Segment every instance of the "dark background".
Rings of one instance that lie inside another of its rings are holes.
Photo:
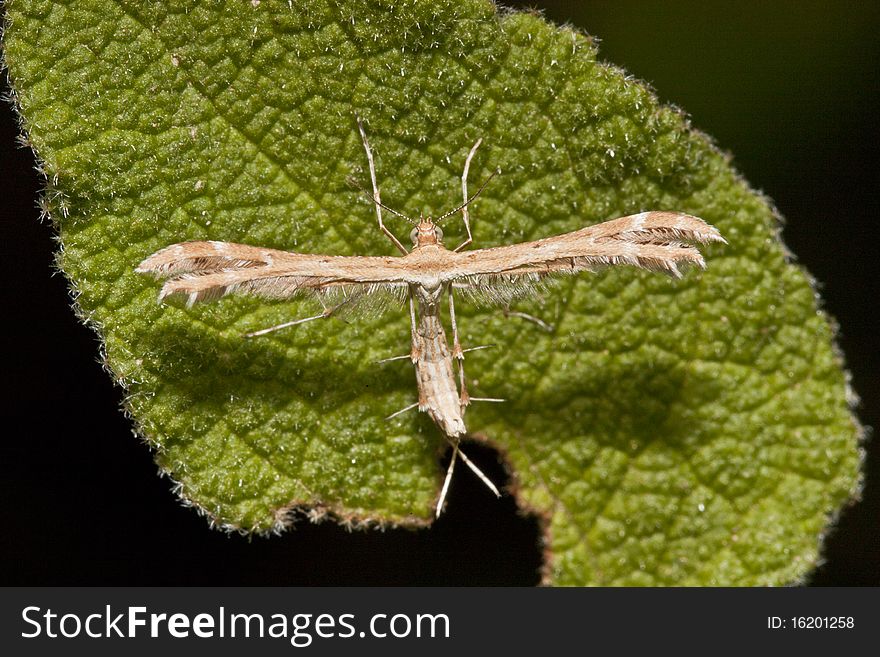
[[[167,480],[159,478],[149,449],[131,434],[131,425],[120,411],[121,392],[99,365],[96,335],[78,323],[69,306],[65,280],[53,272],[51,226],[38,222],[36,203],[40,183],[29,151],[15,147],[16,123],[9,105],[0,105],[0,350],[0,464],[0,584],[248,584],[536,584],[540,565],[537,523],[517,515],[512,500],[493,501],[472,476],[456,477],[447,512],[430,531],[348,532],[332,524],[316,526],[303,522],[282,537],[248,539],[209,530],[204,519],[180,505]],[[712,135],[751,184],[768,194],[788,221],[783,239],[818,282],[827,311],[841,324],[839,340],[861,402],[858,413],[865,426],[880,426],[880,386],[876,343],[878,183],[880,179],[877,128],[880,43],[880,2],[771,2],[511,2],[507,5],[543,7],[549,19],[573,22],[601,39],[600,56],[654,85],[661,99],[687,109],[695,126]],[[880,452],[870,443],[863,501],[845,511],[825,548],[825,562],[810,580],[817,585],[880,585]],[[469,453],[496,483],[505,477],[490,451],[470,446]]]

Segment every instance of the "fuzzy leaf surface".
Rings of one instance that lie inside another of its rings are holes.
[[[415,400],[414,376],[405,361],[379,366],[374,361],[409,351],[409,324],[405,307],[339,321],[314,322],[255,341],[241,334],[316,312],[309,304],[234,297],[192,308],[156,303],[158,283],[133,271],[143,257],[170,243],[200,239],[225,240],[310,253],[388,255],[395,251],[375,226],[374,210],[345,183],[348,175],[370,184],[353,113],[362,115],[374,147],[384,202],[406,213],[436,215],[458,204],[464,155],[479,136],[484,141],[470,172],[474,186],[498,166],[504,172],[472,207],[476,247],[500,245],[549,236],[648,208],[695,213],[719,228],[730,244],[703,249],[709,268],[678,281],[622,268],[565,280],[513,307],[554,325],[551,334],[524,320],[463,303],[458,311],[464,346],[501,345],[467,355],[471,395],[508,398],[506,405],[474,405],[466,415],[470,431],[496,445],[510,464],[519,503],[546,518],[548,584],[781,584],[799,580],[814,566],[831,517],[859,488],[859,427],[850,411],[845,377],[828,318],[819,311],[809,276],[788,261],[772,207],[740,178],[709,140],[622,71],[599,61],[588,38],[529,14],[501,12],[486,0],[147,3],[125,0],[15,1],[8,3],[5,54],[26,128],[50,181],[45,200],[61,235],[60,265],[72,282],[80,312],[101,332],[109,369],[128,391],[127,408],[184,497],[224,527],[262,532],[284,527],[294,508],[359,524],[421,525],[430,522],[442,475],[438,457],[445,441],[429,421],[415,413],[384,422],[383,417]],[[461,222],[446,222],[448,246],[463,239]],[[410,227],[389,221],[402,240]]]

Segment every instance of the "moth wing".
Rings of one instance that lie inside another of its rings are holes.
[[[699,250],[691,243],[725,242],[719,232],[700,218],[680,213],[651,211],[615,219],[572,232],[515,245],[483,249],[456,254],[454,267],[447,278],[454,281],[461,279],[480,280],[481,276],[489,283],[495,278],[502,280],[519,277],[536,278],[550,274],[571,274],[586,270],[592,271],[605,266],[624,264],[667,273],[677,277],[681,275],[679,265],[706,266]]]
[[[623,264],[666,273],[674,277],[681,277],[680,267],[691,265],[705,268],[705,263],[694,243],[726,242],[719,232],[700,218],[677,212],[650,211],[611,220],[569,233],[514,245],[490,248],[455,254],[455,264],[448,277],[453,287],[479,302],[504,303],[532,291],[535,286],[547,283],[550,276],[598,270],[603,267]]]
[[[172,296],[185,296],[189,305],[219,298],[232,293],[251,294],[274,299],[287,299],[302,294],[318,296],[351,298],[389,292],[392,296],[406,292],[405,271],[396,258],[382,257],[332,256],[301,254],[225,242],[187,242],[169,246],[146,258],[135,270],[142,273],[152,273],[158,277],[169,277],[159,294],[160,301]]]

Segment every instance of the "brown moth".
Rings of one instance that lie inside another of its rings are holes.
[[[604,266],[625,264],[680,277],[679,265],[706,266],[701,254],[691,243],[726,242],[717,230],[699,218],[678,212],[649,211],[600,223],[572,232],[519,244],[461,252],[471,241],[468,207],[489,181],[468,198],[467,181],[470,164],[482,140],[478,140],[468,154],[462,176],[463,203],[435,220],[420,215],[418,222],[384,205],[380,198],[373,155],[360,120],[358,126],[367,155],[379,228],[401,253],[401,257],[312,255],[217,241],[184,242],[163,248],[141,262],[136,271],[167,277],[158,299],[185,295],[188,306],[234,293],[252,294],[275,299],[287,299],[299,294],[313,294],[325,307],[321,313],[248,334],[253,337],[331,315],[339,309],[381,291],[408,297],[411,323],[411,354],[386,360],[410,358],[415,368],[419,401],[388,417],[416,408],[428,414],[454,448],[435,512],[440,515],[457,457],[461,458],[497,496],[497,488],[459,449],[460,440],[468,433],[462,416],[471,401],[504,401],[498,399],[469,397],[463,369],[464,352],[459,341],[453,296],[457,290],[477,300],[503,304],[523,295],[548,276],[596,270]],[[461,211],[468,238],[453,250],[445,249],[439,223]],[[383,223],[382,208],[415,225],[411,233],[413,249],[408,251]],[[448,302],[453,341],[451,351],[439,314],[444,295]],[[343,299],[329,308],[323,300],[334,295]],[[458,382],[454,374],[453,360],[457,363]]]

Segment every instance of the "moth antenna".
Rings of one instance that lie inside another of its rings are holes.
[[[498,167],[485,181],[478,190],[474,194],[458,207],[445,213],[435,220],[433,222],[435,225],[461,211],[477,198],[492,179],[502,171]]]
[[[362,197],[370,203],[377,205],[383,209],[407,221],[412,225],[417,225],[418,222],[407,216],[389,207],[380,201],[372,197],[363,186],[358,183],[354,178],[350,176],[347,179],[348,184],[359,191]]]

